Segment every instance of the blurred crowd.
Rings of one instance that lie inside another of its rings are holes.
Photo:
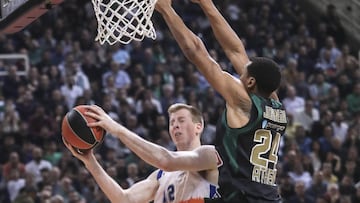
[[[91,2],[83,0],[67,0],[62,5],[43,16],[21,32],[11,35],[0,35],[0,54],[20,53],[29,55],[30,68],[25,76],[18,76],[17,71],[24,69],[24,61],[10,62],[6,60],[0,60],[0,70],[8,72],[0,80],[1,89],[0,102],[0,203],[105,203],[109,202],[85,168],[64,146],[61,140],[61,124],[63,116],[74,106],[82,104],[98,104],[114,119],[147,140],[157,143],[171,150],[175,149],[167,130],[168,121],[167,108],[174,102],[188,103],[197,107],[203,111],[206,125],[202,138],[203,145],[214,143],[216,121],[224,108],[224,101],[209,85],[202,75],[184,57],[159,15],[155,12],[152,18],[157,34],[157,40],[134,41],[129,44],[101,45],[95,41],[97,23]],[[360,67],[351,43],[346,38],[352,33],[345,33],[333,6],[329,5],[325,14],[309,13],[294,0],[242,0],[238,1],[216,1],[221,11],[244,43],[249,56],[263,56],[273,58],[281,67],[283,78],[278,94],[288,113],[289,124],[279,148],[278,183],[283,202],[328,203],[360,203]],[[95,150],[98,159],[104,168],[123,188],[127,188],[151,173],[155,169],[142,161],[113,136],[107,135],[103,143]],[[174,6],[186,23],[204,42],[213,58],[218,61],[223,69],[237,76],[212,34],[210,26],[199,7],[189,1],[179,2],[174,1]]]

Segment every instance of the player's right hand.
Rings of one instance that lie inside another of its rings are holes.
[[[95,122],[88,123],[88,126],[91,127],[100,127],[104,129],[109,133],[112,134],[116,134],[116,126],[119,125],[116,121],[111,118],[110,115],[105,112],[100,106],[94,105],[89,105],[91,106],[87,106],[87,109],[90,111],[85,112],[85,115],[89,116],[96,120]]]

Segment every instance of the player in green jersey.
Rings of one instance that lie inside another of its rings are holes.
[[[182,20],[171,6],[171,0],[157,0],[156,10],[161,14],[178,44],[189,61],[191,61],[206,78],[211,85],[226,101],[226,107],[217,127],[217,138],[216,144],[220,154],[224,161],[224,165],[220,169],[219,185],[222,198],[215,202],[239,203],[250,202],[277,202],[281,200],[276,183],[276,165],[278,161],[278,151],[281,138],[284,134],[287,122],[286,113],[275,92],[280,84],[281,76],[279,66],[273,61],[267,58],[259,57],[251,59],[247,56],[244,46],[241,41],[217,9],[211,0],[192,0],[199,4],[209,20],[215,36],[240,78],[237,78],[223,70],[220,66],[210,55],[200,38],[187,28]]]

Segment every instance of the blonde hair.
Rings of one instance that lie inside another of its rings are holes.
[[[192,121],[195,123],[201,123],[201,124],[204,128],[204,120],[202,114],[200,110],[193,106],[181,103],[174,103],[176,104],[172,104],[168,109],[168,111],[169,115],[182,109],[186,109],[187,110],[191,113],[192,117]]]

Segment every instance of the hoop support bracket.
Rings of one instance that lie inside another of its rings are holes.
[[[10,8],[8,9],[10,13],[6,16],[1,16],[2,18],[0,22],[0,33],[6,34],[10,34],[18,32],[25,28],[28,25],[37,19],[48,11],[55,6],[62,3],[64,0],[29,0],[24,3],[18,7],[13,10]],[[10,1],[9,5],[12,2]],[[1,13],[4,15],[4,12]]]

